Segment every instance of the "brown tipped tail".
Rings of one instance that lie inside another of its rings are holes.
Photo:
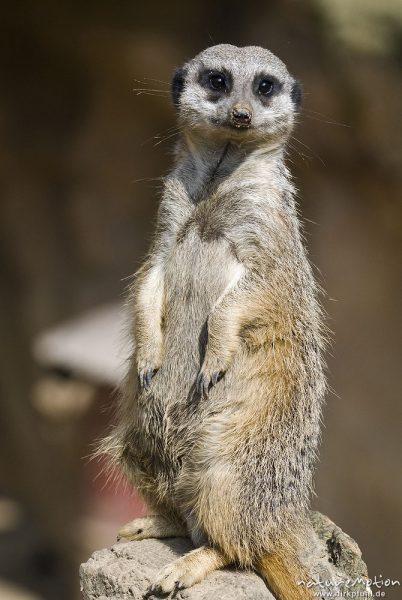
[[[309,577],[307,571],[297,559],[291,559],[280,554],[276,553],[271,553],[264,556],[255,566],[256,570],[264,580],[267,586],[271,591],[277,600],[311,600],[317,597],[313,589],[306,587]]]

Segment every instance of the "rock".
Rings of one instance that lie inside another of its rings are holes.
[[[167,564],[192,549],[191,542],[185,538],[172,538],[163,540],[152,539],[140,541],[117,543],[112,548],[96,551],[89,560],[80,567],[81,588],[84,600],[141,600],[158,571]],[[367,568],[361,557],[361,553],[355,541],[346,534],[326,517],[316,512],[311,512],[311,519],[317,536],[314,555],[316,562],[313,572],[317,576],[334,580],[341,580],[361,578],[353,587],[354,592],[367,592]],[[259,600],[275,600],[260,577],[254,573],[232,569],[226,569],[213,572],[205,580],[191,588],[181,591],[179,598],[187,600]],[[312,556],[312,547],[306,548],[306,555]]]

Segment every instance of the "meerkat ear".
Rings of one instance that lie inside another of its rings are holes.
[[[294,104],[296,109],[299,109],[301,105],[302,101],[302,89],[301,84],[298,80],[294,80],[292,84],[291,93],[291,98]]]
[[[171,91],[173,103],[176,108],[178,107],[181,95],[183,91],[185,84],[185,78],[186,72],[184,68],[180,68],[176,70],[176,71],[173,77],[171,87]]]

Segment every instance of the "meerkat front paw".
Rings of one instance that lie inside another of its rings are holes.
[[[196,385],[196,390],[201,396],[208,395],[209,390],[219,382],[225,374],[228,365],[223,361],[214,356],[211,352],[207,352],[202,366],[197,377],[195,387]]]
[[[181,559],[179,559],[165,566],[157,575],[155,581],[150,587],[145,597],[150,598],[153,596],[159,597],[168,595],[167,598],[176,598],[178,592],[193,585],[199,581],[199,574],[192,571],[190,565]]]
[[[141,388],[148,389],[150,385],[152,379],[158,370],[158,368],[151,367],[150,365],[145,365],[142,367],[138,368],[138,376]]]
[[[197,377],[196,382],[196,390],[201,396],[208,395],[209,390],[224,376],[225,372],[226,371],[222,370],[211,372],[206,371],[203,367],[200,371]]]
[[[185,527],[178,524],[173,523],[164,517],[159,515],[137,518],[123,526],[119,531],[117,535],[117,540],[119,541],[123,538],[130,541],[137,541],[152,538],[180,537],[188,535]]]
[[[145,389],[149,388],[152,379],[161,366],[161,354],[158,350],[154,349],[154,351],[142,352],[137,351],[137,370],[140,386]]]
[[[150,587],[145,597],[147,598],[169,594],[168,598],[176,598],[179,591],[192,586],[201,581],[210,573],[214,570],[227,566],[229,562],[227,558],[217,550],[213,548],[205,546],[201,546],[179,558],[162,569],[156,577],[155,581]]]

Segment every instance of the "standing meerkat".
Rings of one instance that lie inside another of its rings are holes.
[[[321,407],[325,390],[323,367],[323,327],[316,286],[301,237],[293,184],[285,162],[286,144],[293,128],[301,97],[299,85],[276,56],[263,48],[217,45],[202,52],[176,72],[171,86],[181,132],[174,169],[165,179],[153,245],[145,262],[136,274],[131,292],[134,350],[124,385],[116,425],[101,449],[120,465],[155,515],[129,522],[118,535],[129,540],[189,534],[197,548],[164,568],[151,587],[148,595],[169,594],[198,582],[211,571],[232,563],[258,571],[279,600],[313,599],[313,591],[296,583],[309,578],[309,572],[301,557],[301,547],[312,533],[308,512],[313,470],[319,438]]]

